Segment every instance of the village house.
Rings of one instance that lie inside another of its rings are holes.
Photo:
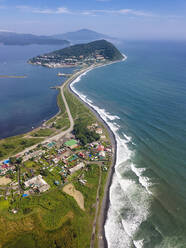
[[[44,180],[41,175],[37,175],[39,176],[34,177],[31,179],[25,182],[24,183],[26,188],[29,188],[30,187],[34,189],[35,191],[36,189],[41,193],[47,191],[50,187]]]
[[[97,128],[96,131],[96,133],[101,135],[103,132],[104,131],[100,128]]]
[[[74,167],[69,170],[70,173],[72,174],[77,171],[85,167],[85,164],[82,162],[80,163]]]
[[[64,143],[65,145],[66,146],[70,148],[71,149],[77,148],[78,146],[78,142],[76,140],[72,139]]]

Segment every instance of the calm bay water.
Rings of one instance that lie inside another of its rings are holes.
[[[114,248],[140,247],[149,248],[159,247],[172,248],[186,247],[186,112],[186,43],[182,42],[128,42],[120,45],[120,50],[129,57],[126,61],[93,70],[86,74],[81,79],[74,87],[85,100],[92,104],[108,123],[116,135],[118,147],[116,170],[110,191],[111,201],[107,222],[105,228],[109,247]],[[26,64],[27,59],[35,55],[53,50],[60,47],[47,47],[31,46],[29,47],[0,47],[0,74],[17,75],[28,75],[27,79],[0,79],[0,137],[10,136],[30,130],[32,126],[36,126],[57,112],[56,96],[57,92],[49,88],[62,82],[56,75],[59,70],[43,68]]]
[[[186,96],[186,42],[131,42],[123,44],[120,48],[128,57],[127,61],[96,69],[88,73],[74,86],[85,100],[89,99],[92,105],[100,107],[96,109],[109,124],[116,135],[118,146],[118,153],[116,171],[110,192],[111,198],[111,203],[105,228],[109,247],[115,248],[122,247],[167,247],[186,247],[186,225],[185,221],[186,215]]]
[[[58,108],[56,100],[57,95],[57,91],[50,89],[51,86],[60,85],[62,81],[62,78],[57,77],[57,72],[63,70],[57,69],[51,69],[27,64],[27,60],[32,57],[41,54],[61,48],[58,46],[46,46],[32,45],[30,46],[0,46],[0,75],[15,75],[22,76],[26,74],[27,78],[0,78],[0,138],[11,136],[29,131],[33,126],[35,127],[41,124],[44,119],[48,119],[58,112]],[[65,69],[66,72],[68,69]]]

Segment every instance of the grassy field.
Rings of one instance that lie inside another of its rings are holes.
[[[97,122],[97,118],[92,114],[91,110],[87,107],[81,102],[72,94],[68,91],[67,87],[65,87],[64,92],[65,96],[67,101],[72,115],[75,121],[76,120],[79,118],[81,118],[83,120],[89,125],[93,123]]]
[[[60,109],[60,113],[55,120],[56,124],[53,126],[57,129],[62,129],[60,128],[66,129],[70,127],[70,124],[64,103],[62,99],[61,93],[59,92],[57,99],[58,105]]]
[[[51,129],[45,128],[47,129],[41,129],[37,131],[32,133],[31,136],[36,137],[46,137],[52,135],[55,131]]]
[[[87,185],[83,186],[77,181],[74,182],[74,187],[83,194],[85,202],[85,211],[81,210],[74,199],[64,193],[61,188],[56,188],[45,194],[38,196],[31,196],[27,198],[15,198],[15,201],[11,202],[5,201],[0,202],[1,207],[0,210],[0,247],[3,248],[43,248],[54,248],[59,247],[70,248],[74,247],[84,248],[89,247],[92,228],[92,223],[95,210],[94,205],[96,198],[96,193],[99,175],[99,169],[97,165],[91,165],[90,170],[83,172],[87,181]],[[8,212],[9,205],[12,208],[18,208],[21,210],[15,215]]]
[[[25,149],[26,148],[36,144],[42,141],[44,139],[40,138],[25,138],[24,135],[18,135],[20,136],[16,136],[0,140],[0,159],[6,158],[15,154]]]

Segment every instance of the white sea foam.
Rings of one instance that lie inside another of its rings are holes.
[[[128,144],[129,141],[130,143],[132,139],[133,138],[126,135],[126,134],[122,133]]]
[[[142,175],[142,173],[147,169],[143,168],[138,168],[134,166],[136,165],[132,164],[131,163],[131,168],[134,173],[138,176],[139,180],[139,181],[144,188],[146,189],[149,194],[152,194],[149,189],[150,186],[152,186],[152,184],[149,179],[149,178]]]
[[[140,240],[136,241],[133,241],[136,248],[142,248],[143,246],[144,240]]]
[[[130,137],[123,133],[123,138],[117,133],[120,127],[115,121],[121,119],[117,115],[112,115],[105,110],[98,107],[89,99],[75,88],[74,84],[80,81],[81,77],[86,75],[89,72],[87,71],[80,76],[72,82],[70,86],[71,90],[75,93],[85,102],[95,110],[106,123],[107,123],[114,134],[117,142],[117,155],[115,169],[115,173],[113,178],[113,182],[110,189],[110,205],[108,213],[108,218],[106,222],[105,229],[106,237],[108,242],[108,246],[113,248],[126,247],[131,247],[133,242],[132,237],[137,232],[140,225],[147,217],[149,214],[148,210],[149,208],[149,200],[146,191],[140,188],[134,180],[127,178],[123,177],[127,169],[133,171],[139,179],[140,182],[147,190],[149,185],[147,181],[141,174],[143,173],[143,169],[138,169],[133,165],[129,161],[129,164],[125,166],[122,165],[131,159],[132,153],[129,149],[127,145],[131,141],[131,137]],[[135,241],[135,245],[137,248],[141,248],[142,241]],[[123,219],[123,213],[126,216]],[[127,56],[123,59],[126,60]]]

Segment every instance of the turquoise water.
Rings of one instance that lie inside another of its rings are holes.
[[[51,86],[60,85],[63,79],[56,76],[58,71],[66,71],[69,69],[51,69],[27,64],[28,59],[36,55],[55,50],[61,48],[58,46],[45,46],[33,45],[31,46],[0,46],[0,75],[15,75],[22,76],[26,74],[27,78],[0,78],[0,138],[6,137],[26,132],[39,125],[43,122],[44,119],[48,119],[58,112],[58,107],[56,101],[57,91],[50,89]]]
[[[75,89],[92,105],[94,105],[101,115],[109,124],[116,135],[118,146],[118,154],[116,170],[110,192],[111,202],[105,229],[109,247],[167,247],[186,247],[186,121],[186,42],[130,42],[121,45],[120,48],[128,57],[127,61],[96,69],[90,72],[82,77],[81,81],[74,85]]]

